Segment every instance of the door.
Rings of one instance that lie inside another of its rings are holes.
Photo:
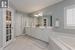
[[[13,10],[11,9],[6,9],[5,13],[6,11],[6,16],[5,21],[6,19],[5,23],[6,21],[6,45],[8,45],[13,39],[14,34],[13,31],[14,33],[13,26],[13,16],[14,18]]]
[[[21,20],[21,14],[16,14],[16,19],[15,20],[16,24],[15,22],[16,26],[16,31],[15,36],[20,36],[21,34],[21,23],[22,25]]]
[[[6,9],[5,7],[3,10],[3,45],[4,47],[8,45],[10,42],[11,44],[12,39],[13,41],[14,35],[14,28],[13,30],[14,25],[13,21],[14,13],[13,9],[9,8]]]

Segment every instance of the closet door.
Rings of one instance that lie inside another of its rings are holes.
[[[15,36],[20,36],[22,34],[21,27],[22,29],[21,24],[22,24],[21,21],[21,14],[18,14],[17,12],[16,17],[16,24],[15,22],[16,26],[16,32]]]

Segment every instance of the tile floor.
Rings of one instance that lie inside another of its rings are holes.
[[[21,37],[16,37],[16,40],[6,47],[5,46],[4,50],[48,50],[47,47],[48,49],[48,44],[39,40],[38,40],[34,38],[32,38],[28,36],[19,36]]]

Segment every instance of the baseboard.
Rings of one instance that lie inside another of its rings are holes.
[[[22,34],[18,36],[15,37],[23,36],[27,35],[26,34]]]

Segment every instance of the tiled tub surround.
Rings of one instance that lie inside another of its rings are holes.
[[[75,50],[75,36],[70,34],[63,34],[59,33],[61,34],[57,34],[49,37],[49,50]]]

